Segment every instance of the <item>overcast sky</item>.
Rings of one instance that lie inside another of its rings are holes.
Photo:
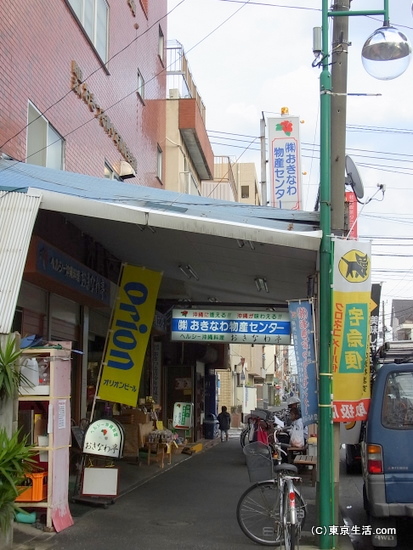
[[[302,147],[303,203],[304,210],[314,210],[319,178],[319,120],[320,114],[319,83],[320,69],[312,67],[314,56],[312,51],[313,27],[321,27],[321,0],[168,0],[168,9],[173,10],[168,19],[168,39],[178,40],[184,48],[195,83],[206,107],[206,124],[215,155],[227,155],[234,161],[256,163],[260,181],[260,119],[278,115],[282,106],[287,106],[291,115],[298,115],[303,122],[300,127]],[[365,188],[364,205],[359,205],[359,236],[373,239],[373,282],[383,282],[382,295],[388,324],[392,298],[413,298],[413,214],[413,61],[401,77],[390,81],[377,80],[366,73],[361,61],[361,50],[369,35],[383,24],[380,16],[358,16],[350,18],[348,88],[349,94],[381,94],[380,96],[350,95],[347,102],[347,152],[357,165]],[[390,0],[390,21],[413,42],[412,0]],[[383,0],[352,0],[352,10],[383,10]],[[385,193],[378,192],[377,184],[385,184]],[[395,237],[389,244],[388,237]]]

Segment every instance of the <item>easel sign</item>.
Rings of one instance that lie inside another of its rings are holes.
[[[189,430],[192,428],[192,424],[194,404],[187,402],[178,402],[174,404],[173,415],[173,428],[178,429]]]
[[[103,496],[108,497],[113,496],[117,496],[118,492],[118,468],[103,468],[94,467],[90,468],[85,468],[83,478],[82,495],[87,496]]]
[[[122,458],[124,436],[123,433],[123,429],[116,421],[109,419],[100,419],[90,424],[85,434],[83,446],[83,451],[85,454],[96,455],[114,458]]]

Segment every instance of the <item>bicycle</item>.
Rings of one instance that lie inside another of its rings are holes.
[[[256,482],[241,495],[238,502],[236,515],[239,526],[245,535],[256,543],[267,546],[284,545],[285,550],[296,550],[306,515],[306,504],[295,484],[302,481],[297,474],[297,467],[291,464],[281,462],[281,453],[285,453],[279,444],[275,444],[271,447],[260,442],[256,442],[245,446],[244,451],[246,457],[250,481]]]
[[[264,409],[256,409],[252,411],[247,420],[247,424],[241,432],[240,437],[240,442],[242,449],[248,444],[253,443],[256,433],[260,426],[267,432],[269,439],[273,439],[273,435],[275,430],[274,423],[274,413]]]

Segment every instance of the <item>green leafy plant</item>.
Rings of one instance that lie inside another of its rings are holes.
[[[17,348],[16,340],[11,335],[4,344],[0,346],[0,399],[11,398],[15,397],[19,387],[22,384],[29,387],[33,385],[29,379],[21,373],[18,366],[18,362],[21,356],[21,350]]]
[[[35,465],[35,461],[31,457],[37,452],[31,447],[26,445],[26,437],[19,441],[19,432],[17,432],[9,438],[5,429],[0,429],[0,530],[5,530],[17,511],[22,511],[14,501],[19,494],[19,486],[23,481],[26,473],[32,471]]]
[[[19,486],[27,473],[33,469],[35,462],[31,457],[36,452],[33,447],[27,446],[27,438],[19,438],[19,431],[9,437],[5,428],[0,428],[0,531],[6,531],[16,511],[21,511],[14,502],[19,493]],[[18,366],[18,362],[21,355],[21,350],[17,346],[15,338],[11,336],[0,347],[0,400],[16,398],[19,385],[22,381],[26,381],[25,377],[21,376]]]
[[[0,399],[10,398],[14,398],[18,389],[22,377],[17,366],[17,362],[21,355],[21,350],[16,347],[16,340],[11,336],[0,348]]]

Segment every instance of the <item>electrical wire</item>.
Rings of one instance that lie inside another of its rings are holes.
[[[188,50],[182,56],[188,53],[198,46],[202,43],[219,29],[250,3],[253,0],[244,0],[242,6],[236,10],[229,16],[225,19],[210,32]],[[74,90],[70,90],[56,102],[42,113],[34,120],[19,131],[14,137],[18,135],[27,128],[29,124],[33,123],[51,108],[57,104],[70,94]],[[62,136],[63,139],[84,127],[95,119],[95,115],[92,118]],[[110,106],[105,108],[105,113],[127,98],[136,93],[137,89],[135,89],[123,97]],[[181,0],[181,2],[151,26],[152,29],[161,20],[172,12],[186,0]],[[46,149],[61,140],[56,140],[37,151],[32,154],[34,155]],[[148,84],[169,68],[169,66],[165,69],[163,69],[145,83]],[[133,43],[141,36],[146,33],[144,33],[135,38],[128,46],[124,47],[121,51],[114,55],[111,59],[123,51]],[[84,82],[93,74],[103,67],[99,67],[81,82]],[[29,157],[26,157],[15,162],[21,162],[30,158],[31,154]],[[11,138],[0,147],[1,148],[13,138]],[[176,63],[176,59],[175,61],[172,63]],[[148,28],[145,32],[149,30]]]
[[[101,65],[80,82],[83,83],[92,76],[104,68],[112,60],[122,53],[139,39],[150,31],[154,27],[160,23],[165,18],[187,0],[181,0],[178,4],[163,16],[156,21],[139,35],[133,39],[133,40],[107,60],[103,65]],[[8,139],[2,144],[0,146],[1,149],[12,140],[16,138],[21,133],[28,128],[28,126],[35,122],[51,109],[57,105],[73,92],[73,88],[68,91],[56,101],[38,115],[35,119],[28,123],[14,135]],[[54,142],[34,153],[35,154],[54,144]],[[25,161],[30,157],[26,157]],[[156,76],[160,74],[159,72]]]

